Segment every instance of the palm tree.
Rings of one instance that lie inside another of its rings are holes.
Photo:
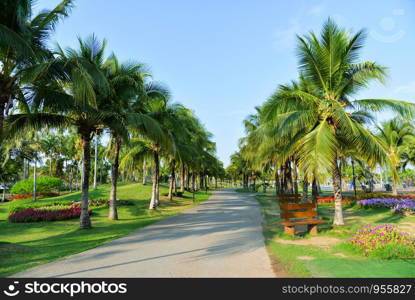
[[[415,136],[415,130],[413,126],[409,122],[397,119],[394,119],[383,123],[378,127],[380,139],[383,141],[386,147],[389,158],[393,183],[393,194],[397,196],[397,185],[399,180],[399,176],[397,168],[401,163],[404,153],[408,144],[413,144]]]
[[[117,220],[118,216],[116,206],[116,197],[119,167],[119,158],[122,141],[128,141],[130,129],[136,131],[143,135],[159,137],[162,135],[161,130],[157,122],[150,117],[145,109],[145,102],[151,101],[151,95],[157,93],[162,96],[164,91],[160,86],[145,84],[145,79],[151,75],[144,71],[143,64],[133,63],[128,63],[120,64],[114,53],[105,63],[102,67],[110,86],[110,92],[107,96],[108,107],[105,108],[113,117],[117,122],[118,126],[111,129],[111,144],[113,160],[111,174],[111,186],[109,212],[109,219]]]
[[[60,67],[63,73],[57,81],[43,80],[39,80],[32,103],[33,107],[30,113],[12,115],[7,118],[8,134],[12,136],[29,128],[38,130],[45,127],[54,128],[66,128],[71,126],[75,127],[79,136],[82,149],[82,188],[80,229],[92,228],[88,210],[88,200],[91,151],[91,140],[96,133],[107,127],[113,129],[119,128],[118,122],[114,119],[113,114],[106,109],[107,103],[102,101],[109,93],[109,83],[99,67],[103,62],[106,43],[98,41],[95,36],[91,36],[84,40],[79,39],[79,49],[58,49],[58,56],[48,64],[49,66]]]
[[[31,87],[26,83],[31,83],[28,75],[33,72],[32,68],[37,64],[43,62],[52,56],[46,45],[48,38],[53,31],[58,21],[67,16],[73,5],[73,0],[64,0],[57,5],[53,10],[43,10],[33,18],[33,12],[34,0],[3,0],[0,4],[0,142],[1,144],[3,133],[4,119],[8,114],[10,110],[16,102],[25,101],[25,90]]]

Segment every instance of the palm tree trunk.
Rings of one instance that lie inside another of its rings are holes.
[[[2,198],[2,202],[5,202],[5,194],[6,188],[5,183],[3,180],[3,185]]]
[[[298,194],[298,176],[297,167],[295,159],[293,161],[292,175],[292,179],[294,188],[294,194]]]
[[[397,186],[396,182],[394,180],[392,183],[392,193],[395,197],[396,196],[398,195]]]
[[[302,189],[303,190],[302,197],[302,201],[305,203],[309,202],[308,201],[308,184],[309,186],[307,178],[304,176],[303,180],[302,184],[303,182]]]
[[[146,160],[144,157],[143,164],[143,173],[142,184],[145,185],[146,185]]]
[[[318,191],[318,185],[317,180],[315,177],[312,182],[312,203],[317,203]]]
[[[186,188],[189,189],[190,189],[190,172],[189,168],[187,168],[186,175]]]
[[[93,189],[96,190],[97,186],[97,169],[98,153],[98,137],[96,137],[95,143],[95,147],[94,164],[94,174]]]
[[[173,189],[175,178],[175,161],[173,158],[171,165],[170,183],[169,188],[168,200],[171,201],[173,200]]]
[[[199,182],[200,189],[203,189],[204,187],[203,173],[199,173],[199,180],[200,184]]]
[[[81,209],[80,224],[80,229],[87,229],[91,228],[91,222],[88,209],[89,185],[90,163],[91,155],[90,150],[90,140],[91,142],[90,131],[82,134],[81,138],[83,147],[83,152],[82,183]]]
[[[351,162],[352,166],[352,170],[353,180],[352,178],[354,193],[355,197],[357,197],[356,182],[355,169],[354,165],[354,161],[352,158]]]
[[[177,183],[179,179],[178,173],[177,175],[176,173],[174,178],[173,185],[173,191],[176,196],[177,194]]]
[[[154,164],[153,178],[152,187],[152,195],[149,208],[150,210],[156,209],[156,208],[159,202],[158,196],[158,179],[159,167],[159,163],[158,150],[153,150]]]
[[[109,213],[108,218],[112,220],[118,220],[117,207],[116,208],[117,194],[117,187],[119,168],[119,157],[121,145],[121,139],[118,135],[113,137],[115,145],[114,154],[114,161],[112,165],[111,174],[111,189],[109,203]]]
[[[34,160],[34,164],[33,181],[33,200],[34,202],[37,201],[37,164],[36,160]]]
[[[193,192],[195,191],[196,187],[196,176],[194,172],[192,174],[192,188]]]
[[[23,179],[26,179],[27,177],[27,169],[26,158],[24,158],[23,161]]]
[[[287,193],[293,194],[293,183],[292,170],[291,163],[289,162],[287,162],[287,169],[286,167],[287,173],[286,181],[287,185]]]
[[[280,184],[280,180],[278,172],[278,168],[276,168],[275,171],[274,179],[275,181],[275,191],[277,196],[281,194]]]
[[[0,100],[0,147],[3,143],[3,139],[4,123],[5,113],[6,109],[6,105],[8,101],[8,97],[7,96],[5,97],[1,97]]]
[[[181,177],[180,190],[183,194],[185,190],[185,167],[183,163],[182,164],[181,173]]]
[[[335,209],[334,220],[333,225],[337,226],[340,225],[344,225],[343,214],[342,203],[341,182],[341,176],[339,168],[337,161],[337,156],[334,162],[333,177],[334,200],[335,204]]]

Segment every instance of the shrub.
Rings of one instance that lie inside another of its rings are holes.
[[[415,238],[408,233],[399,231],[396,226],[386,224],[382,225],[374,226],[369,225],[357,230],[348,241],[348,243],[363,251],[366,256],[371,256],[383,258],[413,257],[415,254]]]
[[[69,207],[64,207],[32,208],[28,208],[14,213],[8,216],[9,222],[14,223],[39,222],[48,221],[65,220],[75,218],[80,216],[81,212],[81,208],[78,206],[73,206]]]
[[[46,194],[51,193],[55,191],[59,191],[62,187],[62,182],[59,178],[47,177],[37,177],[36,187],[38,194]],[[33,196],[33,179],[25,179],[19,181],[10,189],[10,193],[14,195],[25,195],[25,196],[29,195]]]

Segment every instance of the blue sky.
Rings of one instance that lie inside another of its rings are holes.
[[[342,26],[354,30],[367,28],[368,36],[366,46],[362,52],[362,59],[375,61],[389,68],[390,75],[385,86],[375,84],[360,94],[361,98],[388,98],[415,101],[415,0],[350,0],[346,1],[258,0],[154,0],[148,1],[126,0],[78,0],[71,16],[58,26],[53,41],[65,46],[76,46],[76,36],[85,37],[92,33],[108,40],[108,50],[113,51],[123,60],[131,59],[146,63],[157,80],[166,83],[172,91],[173,101],[179,102],[193,109],[208,129],[214,134],[219,158],[227,165],[231,154],[237,150],[237,141],[243,134],[242,120],[267,98],[280,83],[285,83],[297,77],[297,62],[295,54],[296,34],[302,34],[311,30],[319,31],[324,20],[330,16]],[[38,0],[37,8],[51,8],[60,0]]]

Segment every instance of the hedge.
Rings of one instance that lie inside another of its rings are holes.
[[[36,187],[37,193],[42,194],[52,193],[52,192],[61,190],[63,186],[62,180],[58,178],[50,177],[41,177],[37,178],[36,183]],[[28,195],[33,194],[33,177],[28,179],[21,180],[16,182],[14,186],[10,189],[10,193],[14,195]]]

